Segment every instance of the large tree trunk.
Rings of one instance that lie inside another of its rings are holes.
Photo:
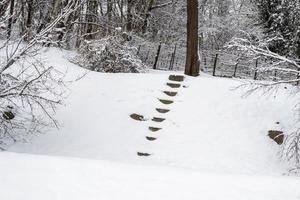
[[[187,0],[187,50],[186,59],[185,74],[187,75],[194,76],[198,76],[199,74],[199,67],[200,65],[198,53],[198,0]]]

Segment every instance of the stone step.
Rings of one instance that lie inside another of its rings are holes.
[[[165,94],[169,96],[173,97],[177,95],[177,92],[165,91],[164,92]]]
[[[179,82],[183,82],[185,77],[181,75],[170,75],[169,78],[169,80]]]
[[[172,104],[175,102],[171,100],[159,99],[160,102],[167,105]]]
[[[146,139],[150,141],[154,141],[158,139],[157,138],[148,136],[146,136]]]
[[[152,132],[156,132],[162,129],[163,128],[153,127],[149,127],[148,129]]]
[[[152,120],[152,121],[157,122],[162,122],[166,120],[167,119],[157,117],[153,117]]]
[[[152,155],[148,153],[138,152],[137,151],[137,155],[143,157],[151,156]]]
[[[285,137],[282,131],[270,130],[269,129],[268,136],[275,141],[278,145],[282,145],[284,141],[284,137]]]
[[[169,112],[171,110],[159,108],[156,108],[157,112],[164,114]]]
[[[172,83],[167,83],[168,86],[172,88],[179,88],[181,85],[182,84]]]
[[[134,113],[130,115],[131,118],[138,121],[146,121],[146,118],[145,120],[144,116]]]

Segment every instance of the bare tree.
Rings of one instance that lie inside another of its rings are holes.
[[[9,39],[0,46],[0,51],[6,52],[6,57],[0,57],[0,149],[4,150],[9,143],[13,143],[17,141],[25,141],[37,133],[41,132],[44,128],[51,125],[58,126],[57,122],[54,117],[56,106],[62,102],[64,90],[63,73],[56,70],[52,67],[45,66],[37,57],[44,41],[49,40],[48,36],[55,28],[57,24],[63,20],[73,12],[77,10],[80,3],[73,1],[68,4],[63,8],[61,13],[41,30],[38,34],[33,35],[31,39],[27,42],[25,41],[26,33],[16,41]]]

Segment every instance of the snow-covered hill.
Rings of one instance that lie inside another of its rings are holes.
[[[204,74],[196,78],[186,77],[180,88],[174,89],[166,85],[170,73],[160,72],[152,72],[145,74],[104,74],[91,72],[70,86],[70,94],[66,101],[66,106],[58,110],[57,118],[63,124],[59,130],[53,129],[48,133],[37,138],[28,144],[17,144],[9,149],[12,153],[0,153],[0,193],[4,200],[71,199],[131,199],[225,199],[231,200],[250,199],[256,200],[279,199],[300,199],[300,178],[282,176],[288,166],[278,158],[277,153],[280,147],[267,137],[268,130],[273,129],[287,131],[291,130],[295,117],[293,111],[297,97],[290,97],[290,88],[280,88],[276,94],[262,95],[262,91],[243,99],[244,90],[233,90],[242,83],[238,80],[215,78]],[[69,63],[65,57],[67,53],[52,48],[43,54],[49,64],[61,69],[68,68],[67,80],[82,76],[83,70]],[[135,121],[128,116],[134,113],[143,115],[147,121]],[[179,94],[172,98],[162,92],[167,90],[175,91]],[[171,111],[165,114],[158,113],[155,108],[165,108]],[[164,105],[158,99],[173,100],[174,104]],[[165,122],[154,122],[150,120],[154,117],[164,118]],[[150,157],[139,157],[136,152],[150,153]],[[163,128],[156,132],[151,132],[148,127]],[[146,136],[157,138],[154,142],[147,140]]]

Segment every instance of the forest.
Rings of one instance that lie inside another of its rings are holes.
[[[208,176],[206,172],[233,174],[268,175],[294,187],[276,190],[277,199],[298,199],[300,195],[296,188],[300,186],[299,180],[293,179],[290,183],[286,176],[297,177],[300,173],[300,0],[294,0],[9,0],[0,0],[0,150],[4,160],[35,160],[28,157],[15,157],[9,153],[21,153],[69,157],[126,163],[159,165],[170,167],[171,171],[166,177],[173,181],[178,166],[180,181],[191,175],[180,168],[204,170],[206,179],[226,184],[226,180]],[[260,194],[259,186],[255,190],[256,196],[251,196],[251,191],[239,189],[232,185],[226,186],[251,199],[272,199],[271,188],[281,188],[270,179],[266,179],[269,189]],[[179,196],[167,194],[165,199],[196,199],[200,196],[191,187],[185,187]],[[155,196],[143,188],[136,198],[151,197],[160,199],[164,192],[157,188],[152,190],[160,192]],[[80,162],[64,160],[62,165],[72,165],[71,176],[79,176],[75,170]],[[153,187],[156,183],[167,184],[162,180],[149,181],[150,177],[144,177],[145,186]],[[208,199],[221,198],[221,196],[212,196],[214,185],[208,187],[204,196]],[[87,195],[83,192],[74,197],[68,192],[65,199],[81,199]],[[111,191],[92,197],[114,199]],[[54,189],[50,186],[37,195],[44,196]],[[83,190],[87,191],[91,180],[88,174],[82,181],[89,183]],[[226,199],[240,199],[225,191]],[[123,187],[112,184],[113,192]],[[125,199],[130,199],[133,192],[125,193]],[[144,144],[139,134],[143,134],[148,143]],[[171,181],[176,189],[184,187]],[[14,190],[5,197],[14,200],[19,197],[9,198]],[[41,199],[28,195],[28,200]],[[123,170],[133,173],[127,165]],[[185,191],[195,195],[187,198]],[[137,171],[144,176],[143,170],[138,167]],[[57,162],[44,158],[46,163]],[[234,181],[243,182],[243,178],[239,177]],[[97,182],[90,187],[97,190]],[[252,182],[247,182],[246,186],[253,187]],[[114,163],[112,169],[120,166]],[[201,179],[201,173],[194,176]],[[162,85],[167,77],[169,82]],[[139,162],[140,158],[150,159]],[[49,199],[59,199],[50,195]],[[220,158],[228,156],[228,160]],[[289,192],[290,198],[284,194]],[[28,173],[33,173],[28,167]],[[149,169],[153,174],[155,169]],[[192,183],[197,182],[191,178]]]

